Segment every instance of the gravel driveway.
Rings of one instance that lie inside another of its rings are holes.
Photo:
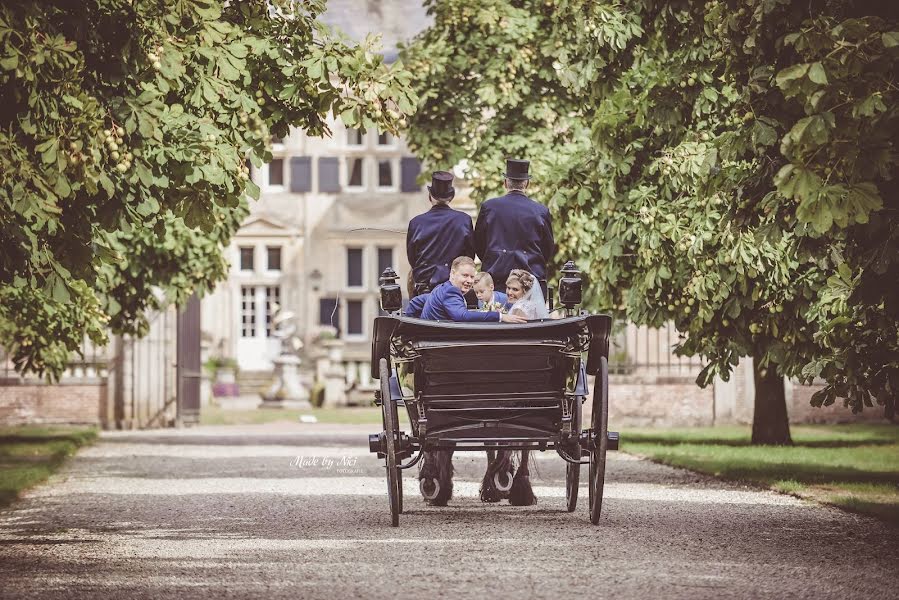
[[[481,504],[476,494],[485,459],[479,454],[456,454],[456,495],[447,508],[424,507],[411,474],[405,476],[406,511],[396,529],[390,527],[383,467],[367,450],[366,437],[376,426],[282,425],[245,427],[207,427],[188,430],[104,433],[98,444],[79,453],[63,471],[0,514],[0,597],[7,598],[280,598],[392,598],[397,597],[590,598],[899,598],[899,530],[887,524],[773,493],[733,485],[610,452],[602,523],[596,528],[588,520],[584,484],[577,512],[564,512],[564,462],[548,452],[538,455],[534,485],[539,501],[535,507]]]

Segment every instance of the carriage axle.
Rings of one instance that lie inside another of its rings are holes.
[[[489,447],[485,445],[465,445],[453,444],[451,449],[459,451],[479,451],[499,448],[511,450],[538,450],[543,451],[552,446],[548,446],[547,442],[543,441],[536,445],[527,443],[517,444],[505,444],[500,440],[486,440],[492,443]],[[413,451],[420,450],[421,446],[417,440],[404,433],[399,432],[397,441],[398,457],[403,458],[409,457]],[[377,458],[384,458],[386,453],[386,431],[369,435],[369,451],[377,454]],[[596,449],[596,436],[593,430],[586,430],[581,432],[579,441],[582,449],[589,450]],[[619,432],[607,431],[607,450],[616,452],[619,448]]]

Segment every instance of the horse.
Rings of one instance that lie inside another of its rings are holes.
[[[507,498],[511,506],[525,506],[534,505],[537,501],[532,489],[529,476],[529,449],[518,452],[509,450],[487,450],[487,468],[480,487],[480,498],[482,502],[493,503]],[[426,451],[419,469],[420,490],[426,503],[433,506],[446,506],[452,496],[454,471],[452,463],[453,450],[432,450]]]

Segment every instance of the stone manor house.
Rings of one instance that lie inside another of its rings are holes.
[[[272,319],[277,306],[295,313],[299,336],[310,349],[318,338],[334,334],[344,342],[344,357],[351,372],[367,372],[356,363],[367,360],[370,350],[370,326],[379,311],[378,275],[389,265],[405,278],[409,271],[405,248],[405,231],[411,217],[429,208],[426,189],[417,181],[422,167],[400,139],[388,133],[345,128],[340,121],[331,121],[332,138],[314,138],[294,129],[287,138],[274,140],[274,160],[250,174],[262,190],[259,202],[252,203],[251,214],[227,248],[232,270],[228,279],[202,301],[202,328],[215,353],[236,359],[241,372],[269,372],[280,345],[273,335]]]

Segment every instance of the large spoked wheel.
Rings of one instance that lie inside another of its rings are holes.
[[[589,496],[590,520],[595,525],[599,523],[602,505],[607,446],[608,446],[607,432],[608,428],[608,365],[606,357],[601,357],[601,367],[594,385],[594,390],[592,414],[592,428],[596,438],[595,447],[590,450],[589,479]]]
[[[397,485],[396,492],[398,508],[398,513],[403,514],[403,485],[402,476],[403,470],[396,466],[396,477]],[[393,415],[393,422],[395,426],[395,431],[400,432],[398,409],[398,405],[392,401],[390,403],[391,411]],[[397,435],[397,440],[399,440],[399,435]]]
[[[396,528],[399,523],[399,516],[401,508],[398,493],[401,482],[398,475],[399,471],[396,466],[397,424],[395,406],[391,400],[389,379],[390,375],[387,358],[380,358],[379,371],[382,405],[382,414],[384,418],[386,441],[386,462],[388,486],[388,496],[391,513],[391,525]]]
[[[572,512],[576,509],[579,489],[580,468],[580,464],[566,463],[567,467],[566,474],[566,507],[568,512]],[[570,449],[570,457],[580,461],[581,453],[579,439],[581,428],[581,400],[578,396],[575,400],[574,415],[572,427],[575,437],[575,443]]]

